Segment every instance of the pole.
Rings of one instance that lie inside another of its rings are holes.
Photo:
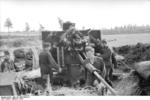
[[[91,64],[90,63],[86,63],[84,67],[91,72],[92,72],[93,69],[93,74],[107,87],[113,95],[117,95],[117,93],[104,79],[98,74],[99,73],[95,71],[95,67]],[[80,54],[78,54],[79,58],[84,65],[84,63],[85,61],[83,59]]]
[[[60,66],[60,47],[57,47],[57,62]]]
[[[12,86],[12,88],[14,97],[15,96],[17,96],[17,92],[15,87],[13,82],[11,86]]]
[[[50,95],[51,95],[52,89],[50,81],[50,74],[48,74],[47,79],[47,90],[49,94]]]
[[[64,47],[61,47],[62,60],[62,67],[66,66],[64,64]]]

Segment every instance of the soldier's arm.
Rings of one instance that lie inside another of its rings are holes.
[[[111,57],[112,61],[112,62],[114,66],[114,68],[117,68],[117,61],[115,57],[115,54],[113,52]]]
[[[56,62],[52,56],[50,52],[48,52],[48,59],[53,68],[57,69],[58,71],[60,67]]]
[[[106,70],[107,72],[106,67],[104,61],[103,62],[103,76],[105,79],[106,75]]]
[[[100,73],[104,78],[106,75],[106,69],[105,64],[103,60],[103,58],[99,57],[98,56],[98,60],[100,63],[100,67],[99,65],[100,69],[99,67],[100,71]]]

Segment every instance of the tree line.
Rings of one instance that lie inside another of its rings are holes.
[[[8,31],[9,33],[10,31],[10,29],[13,28],[13,24],[10,18],[7,18],[4,24],[4,27],[6,27]],[[24,31],[28,32],[32,30],[31,29],[29,23],[26,22],[25,25]],[[44,26],[41,24],[39,24],[39,31],[40,31],[44,30]]]
[[[145,25],[141,26],[131,25],[126,25],[128,26],[114,27],[116,28],[106,29],[102,29],[103,34],[126,34],[139,33],[150,33],[150,25],[147,25],[143,26]]]
[[[150,33],[150,25],[143,26],[145,25],[141,26],[131,25],[127,25],[125,26],[117,27],[109,29],[102,29],[102,33],[105,34],[125,34],[140,33]],[[10,18],[7,18],[4,24],[4,25],[7,29],[9,33],[10,31],[10,29],[13,28],[13,24]],[[24,31],[28,32],[32,30],[31,29],[29,23],[26,22],[25,25]],[[45,27],[41,24],[39,24],[39,31],[45,30],[44,29]],[[60,19],[59,20],[60,22]]]

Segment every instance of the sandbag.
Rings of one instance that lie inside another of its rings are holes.
[[[23,49],[18,49],[14,51],[14,56],[17,58],[25,58],[25,53]]]
[[[25,65],[25,60],[23,59],[15,59],[14,63],[15,67],[15,68],[17,72],[20,71],[24,70],[26,66]]]
[[[150,76],[150,61],[144,61],[134,64],[134,68],[140,75],[142,77],[145,79],[148,79]]]

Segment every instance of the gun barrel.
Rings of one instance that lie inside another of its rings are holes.
[[[117,95],[117,92],[104,80],[101,75],[99,75],[97,71],[96,71],[94,66],[92,64],[88,63],[85,64],[84,61],[84,60],[79,53],[78,56],[79,58],[83,65],[84,63],[85,66],[84,67],[89,71],[94,74],[97,78],[98,79],[108,88],[113,95]]]
[[[101,81],[110,91],[113,95],[117,95],[117,92],[104,80],[95,70],[93,73],[100,81],[101,79]]]

